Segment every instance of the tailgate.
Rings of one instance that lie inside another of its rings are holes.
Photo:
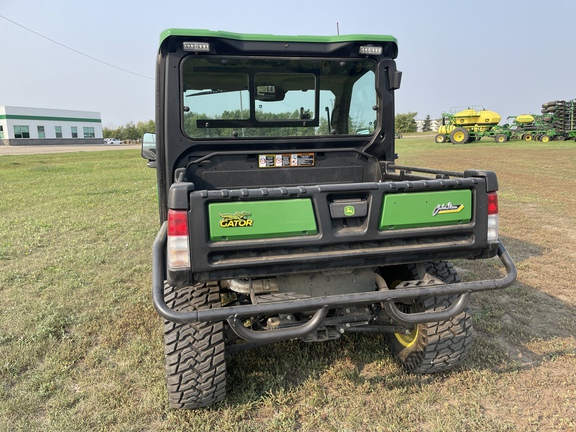
[[[182,185],[178,189],[187,191],[191,210],[189,216],[192,275],[195,280],[202,281],[242,277],[253,277],[342,268],[372,267],[432,260],[462,258],[484,258],[497,254],[498,242],[487,243],[487,180],[483,177],[465,177],[466,178],[397,181],[266,188],[209,190],[195,191]],[[172,275],[174,281],[182,278]]]

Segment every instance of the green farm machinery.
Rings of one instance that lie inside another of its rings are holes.
[[[499,133],[498,131],[503,128],[497,126],[502,117],[496,112],[483,109],[479,111],[469,108],[453,114],[447,113],[442,113],[442,123],[435,138],[436,143],[442,143],[450,141],[454,144],[460,144],[477,141],[486,136],[496,137]],[[503,141],[507,141],[507,136],[503,135]]]
[[[442,123],[435,138],[436,143],[452,142],[454,144],[462,144],[477,141],[484,137],[490,137],[500,144],[512,139],[519,139],[527,141],[536,140],[546,143],[551,140],[561,141],[576,138],[575,115],[576,100],[570,101],[556,101],[548,102],[542,105],[542,114],[525,114],[508,117],[509,122],[503,125],[499,125],[501,117],[498,113],[484,109],[477,111],[471,108],[460,111],[454,114],[448,113],[442,113]]]
[[[545,103],[542,106],[542,119],[551,126],[551,127],[556,133],[555,139],[561,141],[568,139],[572,139],[576,138],[576,121],[575,117],[576,105],[576,100],[564,101],[558,100]]]

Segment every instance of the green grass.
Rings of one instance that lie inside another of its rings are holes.
[[[399,163],[451,169],[477,168],[496,169],[501,176],[501,230],[512,253],[523,254],[518,263],[532,272],[504,294],[486,293],[475,296],[473,312],[477,331],[476,343],[467,362],[453,373],[425,376],[407,374],[393,361],[380,336],[351,335],[325,344],[304,344],[293,340],[229,356],[228,398],[216,407],[195,411],[175,411],[167,408],[161,322],[151,303],[151,247],[158,228],[154,173],[134,150],[0,157],[0,431],[144,430],[325,431],[456,431],[561,430],[576,426],[573,419],[576,351],[573,297],[551,291],[545,275],[566,264],[566,284],[574,267],[572,263],[548,263],[563,246],[553,233],[539,237],[532,228],[553,216],[570,220],[574,203],[559,203],[561,181],[546,183],[551,189],[530,189],[517,177],[532,172],[536,179],[545,178],[541,164],[553,164],[566,187],[574,189],[575,142],[539,144],[482,142],[465,146],[437,145],[431,137],[415,136],[398,140]],[[498,273],[497,261],[457,263],[467,277],[487,277]],[[526,205],[536,205],[532,219],[522,219]],[[553,158],[559,151],[565,158]]]

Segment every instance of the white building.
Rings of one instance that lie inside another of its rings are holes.
[[[431,132],[437,132],[439,127],[443,124],[442,123],[441,119],[430,119],[430,124]],[[423,128],[424,126],[425,120],[415,120],[417,125],[417,132],[423,132]]]
[[[0,143],[6,145],[78,144],[89,144],[102,143],[103,138],[101,117],[99,112],[64,110],[7,106],[0,106]]]

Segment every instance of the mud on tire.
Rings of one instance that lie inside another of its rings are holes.
[[[472,344],[473,333],[472,318],[467,307],[463,312],[449,320],[419,324],[408,334],[395,333],[387,335],[387,340],[391,350],[403,367],[410,372],[419,373],[434,373],[449,370],[460,364],[465,358]],[[456,300],[456,296],[448,297],[435,297],[420,301],[416,301],[411,304],[397,305],[407,312],[417,312],[441,310],[449,306]],[[461,281],[452,264],[445,262],[431,262],[426,264],[426,272],[448,283],[455,283]],[[413,279],[419,278],[415,266],[409,266]]]
[[[224,399],[226,390],[225,346],[222,322],[182,324],[164,321],[164,334],[167,386],[170,407],[175,408],[193,409],[211,405]],[[220,299],[218,286],[215,282],[179,288],[165,285],[164,290],[166,304],[171,308],[177,311],[187,311],[220,307]]]

